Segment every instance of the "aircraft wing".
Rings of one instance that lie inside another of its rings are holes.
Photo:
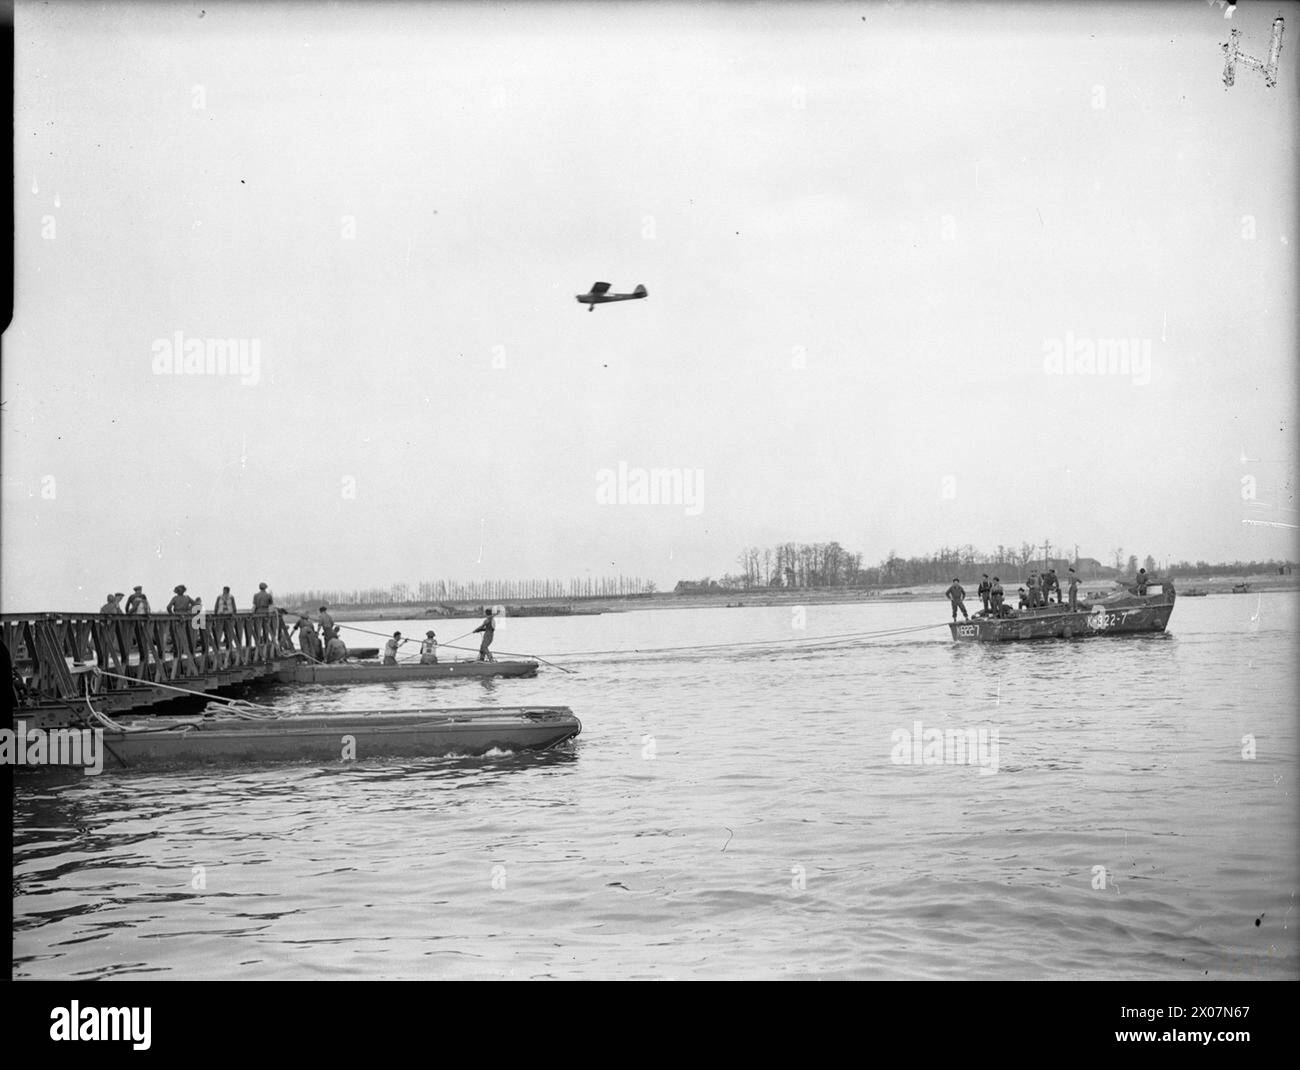
[[[590,292],[593,294],[602,295],[608,292],[611,284],[607,282],[594,282]]]

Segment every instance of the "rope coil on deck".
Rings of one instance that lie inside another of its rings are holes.
[[[242,719],[278,719],[284,715],[273,707],[256,703],[243,699],[227,699],[191,689],[151,681],[146,685],[148,689],[159,688],[209,700],[204,710],[204,715],[209,717],[224,713],[229,713]],[[133,678],[110,672],[99,667],[93,667],[90,671],[94,674],[125,680],[139,686],[141,682]],[[114,730],[125,731],[130,730],[119,724]],[[92,709],[101,719],[105,716]]]
[[[178,732],[185,733],[196,727],[199,722],[197,718],[189,721],[173,723],[163,727],[127,726],[115,721],[107,715],[95,709],[91,704],[89,694],[85,696],[86,706],[93,721],[97,721],[113,732],[124,734],[132,734],[170,732]]]

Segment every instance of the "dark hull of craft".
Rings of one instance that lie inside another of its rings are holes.
[[[325,665],[304,663],[282,666],[275,678],[282,683],[329,684],[346,684],[436,680],[475,677],[523,677],[535,675],[539,665],[535,661],[462,662],[444,662],[432,665],[406,664],[391,666],[372,664],[344,663]]]
[[[1023,611],[1011,618],[974,617],[969,621],[952,622],[949,626],[954,640],[960,642],[1000,642],[1045,639],[1075,639],[1159,633],[1165,631],[1174,606],[1175,594],[1171,589],[1160,594],[1144,596],[1126,594],[1082,606],[1076,612],[1054,605]]]
[[[582,724],[567,706],[371,711],[248,720],[229,717],[195,719],[154,716],[122,720],[124,724],[152,729],[146,732],[103,731],[104,770],[157,766],[183,766],[292,761],[337,761],[351,759],[477,755],[490,751],[537,751],[550,749],[580,734]]]

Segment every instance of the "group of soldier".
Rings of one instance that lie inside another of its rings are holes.
[[[316,622],[302,612],[292,630],[287,629],[283,616],[286,610],[277,606],[267,583],[263,582],[252,597],[253,613],[280,613],[279,631],[281,648],[293,649],[293,633],[299,633],[300,649],[314,660],[328,663],[346,660],[349,653],[326,606],[321,604]],[[106,602],[99,610],[103,614],[151,615],[150,603],[140,584],[136,585],[123,607],[121,592],[106,595]],[[198,621],[204,614],[202,599],[188,595],[186,585],[180,584],[173,588],[173,595],[164,608],[165,613],[186,616]],[[227,585],[215,600],[211,615],[217,617],[232,616],[239,610]],[[218,629],[219,634],[227,629]],[[320,631],[315,630],[318,622]]]
[[[494,638],[496,621],[492,607],[484,610],[484,619],[480,626],[467,634],[482,634],[478,660],[492,662],[496,660],[489,650]],[[420,664],[438,664],[438,642],[435,631],[427,630],[425,639],[420,644]],[[399,648],[410,640],[403,637],[401,631],[395,631],[383,649],[383,665],[396,665]]]
[[[348,660],[348,651],[325,604],[321,604],[316,622],[305,612],[300,612],[292,631],[284,623],[284,609],[275,605],[273,596],[265,582],[252,597],[254,613],[280,613],[280,647],[293,651],[293,634],[298,633],[300,650],[313,660],[328,663]],[[121,601],[123,592],[109,593],[100,614],[150,615],[150,604],[140,585],[136,585],[123,608]],[[178,584],[164,610],[165,613],[187,616],[197,621],[204,615],[202,599],[189,597],[185,584]],[[494,636],[495,622],[492,609],[486,609],[484,622],[473,632],[483,634],[479,655],[479,661],[495,661],[489,650]],[[228,585],[216,599],[212,615],[217,617],[233,615],[238,611]],[[434,632],[430,629],[421,645],[421,664],[436,664],[438,643]],[[398,631],[385,647],[385,664],[396,664],[396,647],[405,641]]]
[[[320,605],[318,613],[316,622],[305,612],[300,613],[293,629],[286,636],[291,649],[293,633],[299,633],[300,650],[314,661],[329,663],[345,661],[348,656],[348,650],[339,635],[339,630],[328,610],[327,605]],[[320,632],[316,632],[316,624],[320,625]]]
[[[129,598],[121,592],[106,594],[106,602],[98,612],[104,614],[148,615],[152,612],[148,598],[142,589],[142,585],[136,585]],[[188,616],[200,616],[203,612],[202,599],[188,596],[186,584],[179,584],[173,588],[173,596],[165,606],[163,612]],[[264,581],[252,598],[254,612],[270,612],[274,610],[274,598]],[[216,599],[212,612],[217,615],[231,615],[237,612],[235,600],[227,585]],[[121,601],[122,597],[127,597],[124,607]]]
[[[1064,603],[1060,581],[1053,567],[1041,572],[1034,570],[1030,574],[1026,585],[1018,588],[1019,600],[1017,609],[1031,609],[1052,604],[1051,594],[1055,592],[1055,604]],[[980,616],[1007,617],[1013,615],[1010,606],[1006,604],[1004,590],[999,577],[984,573],[977,590],[983,606]],[[952,583],[945,593],[951,604],[953,621],[961,613],[965,620],[971,619],[964,604],[966,592],[955,576]],[[1079,582],[1075,569],[1070,566],[1067,579],[1068,611],[1075,611],[1078,607],[1077,591]]]

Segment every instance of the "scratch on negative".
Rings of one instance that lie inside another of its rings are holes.
[[[723,826],[729,834],[728,839],[720,850],[725,852],[726,847],[729,843],[734,834],[730,828]]]

